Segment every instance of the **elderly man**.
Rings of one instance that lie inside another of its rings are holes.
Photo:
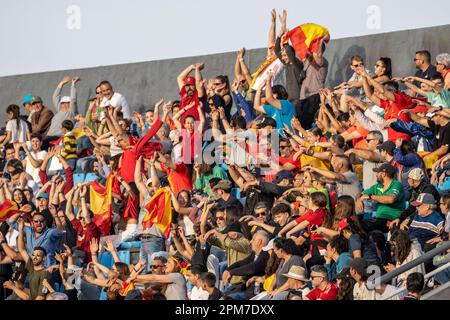
[[[78,77],[72,79],[66,76],[61,81],[56,88],[53,94],[52,100],[54,106],[57,111],[53,118],[47,135],[54,138],[60,137],[64,135],[61,126],[62,122],[66,120],[74,121],[76,113],[76,103],[77,105],[76,96],[76,83],[81,79]],[[63,88],[68,82],[71,82],[70,96],[65,96],[61,97],[61,92]]]
[[[308,294],[311,290],[308,285],[309,280],[306,276],[306,269],[300,266],[294,265],[290,268],[288,273],[284,274],[288,279],[288,285],[289,285],[287,298],[290,300],[301,300],[305,299]]]
[[[268,244],[269,240],[267,232],[263,231],[257,231],[253,236],[250,242],[252,250],[252,253],[246,258],[231,265],[223,272],[222,279],[226,285],[233,276],[242,276],[246,278],[246,280],[254,276],[262,276],[265,274],[265,270],[269,257],[268,252],[262,250]],[[254,296],[254,283],[244,290],[237,292],[233,292],[227,296],[234,300],[241,300],[248,299]]]
[[[444,220],[436,209],[437,209],[437,203],[434,197],[431,194],[423,193],[418,196],[417,200],[411,203],[411,205],[417,208],[417,213],[407,222],[411,221],[408,232],[411,239],[417,239],[424,251],[429,251],[425,249],[431,249],[425,247],[427,243],[431,244],[430,240],[440,236],[444,229]]]
[[[41,97],[35,96],[30,100],[30,104],[31,104],[34,111],[32,115],[31,121],[32,129],[32,133],[39,133],[44,136],[46,135],[50,127],[52,118],[54,117],[54,113],[48,108],[44,106]]]
[[[441,196],[435,186],[427,182],[425,172],[419,168],[415,168],[408,173],[408,183],[411,188],[411,196],[409,200],[410,203],[407,209],[403,211],[399,218],[393,221],[391,225],[391,228],[396,225],[401,224],[402,230],[407,225],[402,223],[408,218],[412,216],[416,211],[416,207],[412,206],[412,202],[416,201],[420,194],[424,193],[431,194],[438,202]]]

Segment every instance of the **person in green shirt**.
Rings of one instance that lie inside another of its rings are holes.
[[[195,178],[195,188],[199,190],[203,190],[205,192],[210,196],[213,196],[209,182],[210,179],[214,178],[218,178],[221,180],[229,180],[226,171],[221,167],[217,165],[213,167],[207,164],[194,164]]]
[[[388,225],[391,221],[397,219],[405,208],[404,191],[403,185],[399,181],[394,180],[395,172],[395,168],[391,165],[386,163],[377,168],[373,169],[377,176],[378,183],[368,189],[363,191],[361,196],[357,200],[356,205],[357,211],[364,212],[364,200],[370,200],[376,202],[378,206],[373,218],[370,220],[363,221],[367,231],[379,230],[385,233],[389,230]]]

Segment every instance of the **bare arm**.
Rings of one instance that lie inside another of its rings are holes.
[[[258,88],[255,94],[254,103],[253,108],[260,113],[265,114],[264,108],[262,106],[261,100],[262,86]]]
[[[189,74],[191,72],[195,69],[195,65],[191,65],[189,66],[181,72],[177,78],[177,83],[180,91],[184,86],[184,80]]]

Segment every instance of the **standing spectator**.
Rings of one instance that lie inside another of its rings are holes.
[[[416,73],[415,72],[415,76],[424,79],[431,80],[432,77],[439,74],[436,69],[436,66],[432,65],[431,62],[431,55],[429,51],[427,50],[420,50],[422,51],[417,51],[414,60],[417,69],[418,69]],[[419,86],[419,83],[415,83],[416,86]]]
[[[450,54],[446,53],[441,53],[443,54],[439,54],[436,58],[436,67],[438,72],[441,73],[442,77],[444,81],[444,89],[449,90],[450,88]]]
[[[72,131],[74,127],[73,121],[68,120],[64,120],[61,125],[64,134],[62,142],[61,155],[63,157],[74,171],[76,167],[77,157],[77,142],[76,137]]]
[[[22,144],[22,147],[25,152],[26,156],[22,163],[26,173],[32,176],[34,181],[39,185],[37,186],[43,186],[39,177],[39,171],[43,161],[47,155],[47,151],[41,150],[42,142],[42,136],[38,133],[33,133],[30,137],[30,144],[31,148],[30,150],[27,144]]]
[[[114,91],[112,86],[109,81],[102,81],[99,85],[103,98],[100,104],[100,107],[103,108],[107,107],[108,105],[115,108],[117,107],[121,107],[124,119],[132,119],[131,109],[126,99],[123,95],[119,93]]]
[[[52,120],[48,133],[48,137],[45,141],[50,141],[55,140],[59,137],[65,135],[61,128],[61,124],[66,120],[74,121],[77,109],[76,83],[81,79],[78,77],[72,79],[66,75],[61,81],[58,85],[53,94],[52,100],[54,107],[57,111],[55,115]],[[61,91],[65,84],[69,83],[71,81],[70,96],[63,96],[61,99]]]
[[[43,101],[40,97],[34,96],[30,101],[34,111],[32,117],[31,121],[32,129],[32,133],[39,133],[44,136],[46,135],[50,127],[51,121],[54,116],[54,112],[49,109],[43,105]]]
[[[6,136],[3,141],[0,145],[0,148],[4,147],[7,144],[12,143],[10,144],[19,143],[17,144],[25,143],[29,138],[29,133],[28,126],[26,122],[20,118],[20,107],[16,105],[9,105],[6,110],[8,118],[8,121],[6,127]]]

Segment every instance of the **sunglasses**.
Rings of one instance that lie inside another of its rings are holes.
[[[46,221],[42,220],[33,220],[34,223],[43,223]]]
[[[221,83],[214,83],[215,86],[219,86],[223,84]]]
[[[247,81],[246,80],[242,80],[238,83],[243,84],[247,83]]]
[[[289,145],[285,145],[281,146],[280,144],[280,149],[284,149],[289,148]]]
[[[377,139],[366,139],[366,142],[375,141]]]
[[[361,64],[351,65],[356,68],[361,66],[365,66],[364,65],[363,63],[359,63]]]
[[[224,221],[226,219],[223,217],[216,217],[216,220]]]
[[[255,216],[258,217],[264,217],[266,214],[265,210],[264,212],[260,212],[260,213],[255,212]]]

